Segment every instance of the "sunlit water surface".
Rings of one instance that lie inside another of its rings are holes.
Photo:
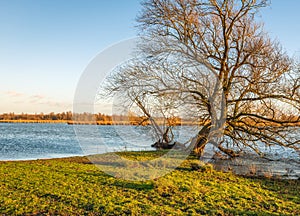
[[[0,160],[29,160],[36,159],[57,158],[73,156],[79,156],[119,151],[135,151],[154,150],[151,146],[155,140],[154,132],[152,131],[150,126],[146,127],[140,126],[113,126],[81,125],[53,124],[24,124],[20,123],[16,124],[4,123],[0,123]],[[279,171],[283,174],[292,168],[295,177],[300,176],[299,152],[281,147],[271,148],[266,148],[261,145],[261,150],[276,160],[280,158],[281,162],[272,162],[265,164],[259,161],[255,160],[251,162],[249,158],[240,160],[239,162],[229,166],[233,167],[248,163],[254,163],[258,166],[261,165],[270,169]],[[196,134],[199,129],[193,127],[183,126],[174,128],[174,140],[184,143],[189,141]],[[213,155],[213,146],[208,145],[206,149],[208,153],[205,155],[210,162]]]
[[[133,126],[108,126],[86,125],[49,124],[26,124],[20,123],[16,124],[4,123],[0,123],[0,160],[26,160],[37,159],[54,158],[85,155],[117,151],[124,151],[135,150],[139,151],[148,150],[154,150],[151,146],[155,140],[151,127]],[[177,140],[183,142],[190,139],[194,133],[195,128],[183,127],[179,127],[174,130],[174,134]]]

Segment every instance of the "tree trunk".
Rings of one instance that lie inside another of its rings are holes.
[[[159,140],[150,146],[157,148],[155,149],[169,149],[173,148],[173,147],[176,143],[177,142],[172,143],[173,141],[174,135],[173,137],[172,129],[169,127],[168,126],[164,132],[162,132],[158,125],[154,124],[153,127],[154,125],[156,132],[158,129],[156,128],[159,128],[161,133]],[[169,133],[171,133],[171,137],[170,138]]]
[[[206,124],[208,125],[204,125],[203,127],[198,133],[192,140],[190,146],[189,145],[188,150],[191,150],[192,147],[194,154],[200,157],[201,155],[202,157],[203,151],[205,147],[208,142],[208,137],[210,130],[210,128],[211,124]]]

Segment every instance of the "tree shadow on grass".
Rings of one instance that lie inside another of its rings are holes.
[[[71,175],[75,176],[82,177],[88,181],[90,180],[94,182],[98,182],[100,184],[111,187],[118,187],[128,189],[133,189],[139,191],[148,191],[154,189],[154,183],[149,181],[131,181],[117,178],[99,170],[97,171],[58,171],[60,172],[64,175]],[[88,176],[92,177],[92,179],[91,180]],[[86,176],[87,178],[84,177]]]

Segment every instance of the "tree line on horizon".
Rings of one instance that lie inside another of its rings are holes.
[[[26,113],[16,114],[13,112],[0,114],[0,120],[54,120],[52,121],[58,120],[72,121],[74,118],[79,119],[83,121],[89,119],[90,119],[92,115],[96,121],[112,121],[112,116],[100,113],[94,114],[86,113],[86,112],[78,114],[73,114],[73,112],[69,111],[65,112],[55,113],[54,112],[46,113],[46,114],[42,112],[40,113],[30,114]]]
[[[42,113],[44,112],[31,114],[25,113],[17,114],[13,112],[5,113],[0,114],[0,120],[4,121],[5,120],[12,120],[10,121],[19,120],[39,120],[44,121],[42,120],[53,121],[90,121],[92,120],[104,122],[116,122],[135,121],[141,125],[145,119],[143,116],[139,116],[136,114],[131,112],[126,115],[121,114],[119,115],[116,114],[110,115],[102,113],[91,114],[86,112],[82,113],[76,113],[74,114],[71,110],[66,112],[60,112],[56,113],[52,112],[48,113]],[[283,120],[287,120],[291,121],[297,119],[297,116],[289,115],[282,115],[281,118]],[[187,119],[183,119],[179,117],[174,117],[169,121],[173,121],[173,123],[177,123],[181,121],[190,121]]]
[[[55,121],[78,122],[90,122],[94,121],[103,123],[104,124],[110,124],[129,123],[135,125],[149,125],[150,123],[146,118],[142,116],[138,116],[137,114],[131,112],[126,115],[121,114],[119,115],[116,114],[110,115],[99,113],[94,114],[85,112],[83,113],[74,113],[70,111],[58,113],[51,112],[46,114],[42,112],[40,113],[30,114],[26,113],[16,114],[13,112],[0,114],[0,121]],[[180,117],[173,117],[168,120],[168,125],[179,125],[182,120]]]

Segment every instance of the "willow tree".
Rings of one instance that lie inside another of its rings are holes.
[[[264,30],[262,23],[257,22],[256,16],[260,9],[267,6],[268,2],[264,0],[147,0],[142,3],[143,8],[138,18],[140,34],[143,39],[139,46],[139,58],[120,68],[118,72],[110,78],[110,91],[112,95],[119,92],[130,97],[134,103],[138,97],[146,101],[162,101],[166,99],[167,103],[161,103],[162,108],[166,107],[170,110],[175,110],[181,107],[191,116],[201,119],[203,126],[195,136],[190,145],[198,155],[201,155],[206,144],[211,142],[221,151],[230,156],[237,156],[239,151],[247,147],[260,154],[259,145],[272,146],[276,145],[299,150],[299,143],[297,127],[300,122],[299,114],[300,108],[300,74],[290,57],[284,52],[279,43],[271,39]]]

